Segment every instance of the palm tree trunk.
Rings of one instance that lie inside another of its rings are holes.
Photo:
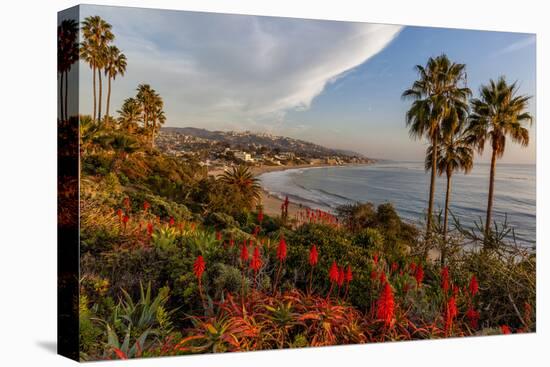
[[[108,88],[106,106],[106,116],[108,120],[110,120],[109,115],[110,104],[111,90],[111,78],[109,75],[108,80]]]
[[[155,148],[154,147],[155,128],[155,121],[152,121],[151,130],[151,139],[150,143],[151,145],[151,149]]]
[[[94,65],[92,69],[93,75],[93,118],[94,122],[97,121],[96,118],[96,103],[97,105],[96,98],[96,68]]]
[[[436,181],[436,176],[438,147],[438,137],[436,133],[432,140],[432,168],[430,184],[429,201],[427,223],[427,237],[429,237],[431,231],[432,221],[432,216],[434,200]]]
[[[98,73],[99,81],[98,86],[99,84],[98,103],[98,120],[100,124],[101,122],[101,115],[102,97],[102,86],[101,69],[98,68]]]
[[[441,266],[443,267],[445,266],[446,258],[447,252],[446,254],[447,245],[446,241],[447,237],[448,225],[448,215],[450,199],[452,179],[452,172],[449,170],[447,170],[447,184],[445,201],[444,218],[443,237],[443,241],[441,251]]]
[[[69,116],[68,118],[68,71],[66,71],[65,74],[65,83],[64,94],[65,92],[64,101],[64,115],[67,120],[68,120]]]
[[[493,198],[494,194],[494,182],[496,167],[496,151],[493,147],[491,162],[490,174],[489,189],[488,197],[487,212],[485,227],[485,236],[487,240],[490,230],[492,219]]]
[[[61,72],[59,88],[59,92],[60,114],[59,112],[60,120],[63,121],[64,121],[64,114],[63,95],[63,86],[64,72]]]

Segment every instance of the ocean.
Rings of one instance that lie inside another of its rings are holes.
[[[427,209],[430,174],[424,171],[423,162],[402,162],[382,161],[371,165],[306,168],[291,169],[265,173],[259,176],[262,186],[271,194],[281,198],[288,196],[291,201],[313,208],[332,212],[340,205],[358,202],[371,202],[376,205],[388,202],[392,203],[402,218],[409,222],[421,223]],[[497,163],[497,170],[495,182],[494,218],[498,223],[503,222],[506,214],[508,224],[514,228],[517,242],[531,246],[535,244],[536,236],[536,172],[535,165],[511,164]],[[484,220],[487,201],[489,164],[478,163],[469,174],[455,173],[453,177],[450,209],[463,225],[472,227],[475,221]],[[446,183],[445,175],[437,178],[435,201],[436,214],[444,206]]]

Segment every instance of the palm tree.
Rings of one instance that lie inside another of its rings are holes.
[[[101,121],[101,105],[102,93],[101,70],[105,65],[106,55],[106,51],[109,43],[115,38],[111,30],[112,26],[99,16],[91,16],[85,18],[82,24],[82,29],[84,40],[81,45],[80,52],[82,57],[90,66],[92,70],[93,78],[94,111],[93,120]],[[99,95],[96,97],[96,70],[99,80]]]
[[[155,92],[149,84],[139,84],[137,88],[137,92],[136,98],[139,102],[141,104],[143,116],[142,119],[145,129],[149,128],[148,127],[149,116],[150,108],[152,97]]]
[[[106,104],[106,119],[110,119],[109,112],[110,108],[111,86],[111,80],[114,80],[119,73],[122,77],[126,71],[127,61],[126,56],[115,46],[109,46],[107,50],[107,62],[105,68],[105,74],[108,79],[108,88]]]
[[[134,98],[126,98],[120,110],[116,111],[119,115],[118,121],[121,127],[131,132],[135,131],[138,126],[138,122],[141,121],[142,106],[138,100]]]
[[[261,186],[259,185],[259,181],[246,166],[240,166],[236,167],[233,167],[231,171],[226,171],[220,176],[219,180],[225,184],[231,186],[241,194],[245,198],[252,199],[249,204],[251,208],[255,201],[259,201],[261,197]]]
[[[467,175],[473,167],[474,150],[472,146],[470,138],[464,130],[463,124],[454,134],[450,134],[441,140],[436,168],[440,177],[444,172],[446,176],[446,190],[444,211],[443,232],[443,241],[441,251],[441,266],[445,266],[446,254],[446,243],[448,228],[448,217],[452,184],[452,177],[455,171],[462,171]],[[425,162],[425,166],[427,170],[432,169],[432,147],[428,147]]]
[[[72,19],[68,19],[62,21],[57,30],[58,34],[57,56],[58,70],[60,78],[59,96],[60,104],[60,115],[62,121],[68,119],[68,74],[73,64],[78,61],[79,54],[78,41],[78,23]]]
[[[138,150],[139,146],[138,142],[130,136],[123,134],[116,134],[110,141],[110,147],[114,150],[115,154],[111,166],[111,170],[118,173],[120,163],[126,159],[128,155]]]
[[[504,155],[507,135],[514,142],[526,147],[529,142],[529,130],[523,125],[532,123],[532,116],[526,111],[530,97],[525,95],[517,95],[518,91],[517,81],[509,85],[502,75],[497,81],[490,80],[488,85],[482,85],[480,89],[480,98],[475,98],[471,102],[473,112],[470,117],[469,130],[474,144],[480,154],[483,152],[486,140],[489,140],[492,148],[487,209],[485,227],[485,237],[487,238],[490,232],[492,216],[494,189],[494,181],[496,169],[496,160]]]
[[[459,123],[459,118],[468,108],[467,100],[471,93],[470,89],[466,87],[466,80],[465,65],[451,62],[445,54],[433,58],[429,58],[426,66],[417,65],[415,68],[420,78],[414,82],[411,88],[403,91],[402,98],[414,100],[406,115],[406,121],[411,137],[417,139],[426,137],[431,145],[432,162],[438,162],[438,155],[439,139],[448,135]],[[436,166],[431,167],[431,174],[427,222],[427,234],[429,235],[432,225],[432,218],[436,181]]]
[[[154,146],[154,142],[157,130],[157,128],[164,124],[166,120],[165,114],[163,110],[163,101],[159,94],[154,92],[151,99],[149,108],[150,110],[151,132],[150,143],[152,149]]]

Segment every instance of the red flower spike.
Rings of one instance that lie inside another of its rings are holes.
[[[504,335],[510,334],[512,333],[511,328],[507,325],[502,325],[500,326],[502,334],[506,334]]]
[[[376,314],[378,319],[384,321],[386,327],[391,326],[393,321],[395,306],[395,302],[392,289],[389,283],[386,282],[384,287],[377,302],[377,307]]]
[[[149,202],[145,201],[143,204],[143,210],[146,211],[150,208],[150,206]]]
[[[424,273],[423,269],[421,265],[417,265],[419,266],[416,266],[415,277],[417,285],[418,288],[421,284],[424,278]]]
[[[205,270],[205,265],[206,265],[202,255],[199,255],[193,265],[193,271],[198,280],[199,279],[200,279]]]
[[[175,225],[175,221],[173,217],[170,217],[169,222],[169,224],[171,227]]]
[[[222,239],[222,235],[220,231],[216,231],[216,239],[217,241],[221,241]]]
[[[256,272],[258,272],[261,267],[262,263],[260,256],[260,253],[258,247],[255,247],[254,249],[252,258],[250,263],[250,267]]]
[[[247,246],[246,241],[242,244],[240,258],[243,263],[249,260],[249,254]]]
[[[117,211],[117,215],[119,219],[119,221],[122,221],[123,213],[122,209],[118,209]]]
[[[372,270],[370,274],[371,281],[372,280],[374,280],[378,278],[378,273],[374,270]]]
[[[129,216],[128,215],[124,215],[122,218],[122,222],[126,228],[126,224],[127,224],[129,220]]]
[[[263,211],[259,209],[257,219],[260,224],[262,224],[264,217]]]
[[[377,266],[379,261],[379,257],[378,253],[375,253],[373,256],[373,261],[375,266]]]
[[[446,312],[446,317],[445,330],[449,330],[451,326],[453,321],[456,317],[458,314],[458,310],[456,304],[456,300],[454,296],[452,296],[447,303]]]
[[[476,279],[475,275],[472,275],[469,286],[469,291],[472,297],[473,297],[478,293],[479,289],[479,287],[477,279]]]
[[[398,270],[399,267],[397,263],[395,262],[393,262],[391,266],[391,272],[394,273]]]
[[[314,243],[310,250],[309,255],[309,262],[310,266],[314,267],[318,262],[318,253],[317,248],[315,244]]]
[[[385,285],[383,284],[387,283],[387,278],[385,273],[381,271],[380,274],[379,280],[381,285]]]
[[[283,235],[281,235],[279,243],[277,250],[277,256],[278,260],[282,262],[286,259],[287,255],[287,245]]]
[[[147,232],[150,238],[152,236],[154,228],[152,223],[149,222],[147,225]]]
[[[338,271],[338,267],[335,261],[334,260],[329,270],[329,278],[332,283],[334,283],[338,282],[339,273]]]
[[[344,284],[345,278],[345,273],[343,267],[340,267],[338,273],[338,286],[340,287]]]
[[[352,272],[351,265],[348,264],[345,277],[345,281],[348,283],[349,283],[353,280],[353,276]]]
[[[473,307],[471,307],[467,310],[466,315],[466,316],[472,329],[478,329],[478,324],[480,315],[478,311],[474,310]]]

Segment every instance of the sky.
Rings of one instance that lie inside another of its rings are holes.
[[[119,109],[124,99],[134,95],[137,84],[148,83],[163,97],[167,120],[165,126],[185,127],[190,126],[216,130],[247,130],[299,138],[333,148],[352,150],[373,158],[401,160],[423,160],[427,142],[410,139],[405,122],[405,114],[411,102],[400,99],[402,92],[409,87],[417,77],[413,67],[417,64],[424,65],[428,58],[446,53],[452,61],[466,64],[468,85],[476,97],[482,84],[503,75],[511,82],[518,81],[519,93],[533,96],[528,110],[535,116],[536,75],[535,70],[535,35],[530,34],[390,25],[364,23],[239,15],[83,5],[79,17],[99,15],[111,24],[115,37],[114,44],[129,58],[126,74],[113,82],[111,111]],[[501,161],[511,163],[535,163],[536,117],[530,130],[531,142],[526,149],[510,143]],[[80,64],[80,108],[83,113],[92,113],[92,75],[87,65]],[[487,151],[478,161],[485,161],[490,157]]]

